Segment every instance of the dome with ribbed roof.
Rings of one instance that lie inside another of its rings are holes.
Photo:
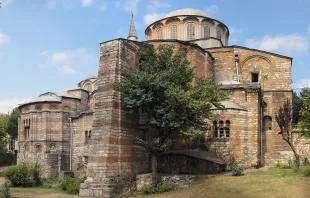
[[[200,16],[211,18],[211,16],[205,12],[204,12],[200,10],[187,8],[185,9],[180,9],[169,13],[163,16],[163,18],[167,18],[177,16],[187,15]]]

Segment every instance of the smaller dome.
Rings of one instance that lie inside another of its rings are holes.
[[[98,72],[94,72],[96,73],[93,73],[87,76],[86,79],[96,79],[98,76]]]
[[[163,18],[165,18],[177,16],[188,15],[197,16],[201,16],[209,18],[213,18],[210,15],[205,12],[204,12],[200,10],[187,8],[185,9],[180,9],[169,13],[163,16]]]
[[[223,109],[229,109],[244,110],[248,110],[247,107],[245,107],[239,104],[232,101],[224,100],[226,101],[221,101],[220,103],[223,107]],[[213,110],[217,110],[218,108],[214,106],[210,108]]]

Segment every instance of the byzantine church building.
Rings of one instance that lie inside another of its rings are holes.
[[[247,167],[273,165],[278,160],[286,164],[293,155],[289,146],[283,140],[278,126],[275,119],[276,112],[286,99],[292,100],[291,76],[292,64],[292,58],[270,52],[238,46],[228,46],[229,36],[229,28],[223,23],[213,18],[208,14],[202,11],[193,9],[181,9],[169,13],[159,20],[149,25],[145,31],[146,41],[140,42],[137,36],[133,16],[132,18],[127,39],[120,38],[100,43],[100,60],[97,73],[90,75],[80,82],[77,87],[64,89],[58,92],[46,92],[34,100],[19,106],[20,111],[18,137],[18,162],[25,160],[36,160],[43,164],[45,176],[57,177],[61,171],[72,171],[78,177],[87,177],[86,181],[81,185],[80,196],[104,196],[108,197],[124,194],[130,190],[135,177],[139,173],[148,172],[150,168],[149,157],[144,153],[136,151],[133,147],[135,139],[139,134],[139,115],[131,115],[121,109],[122,99],[121,94],[113,90],[113,83],[119,81],[121,69],[128,67],[138,67],[139,60],[138,52],[143,49],[143,43],[152,44],[156,48],[160,45],[175,45],[175,52],[186,52],[191,67],[195,67],[196,77],[214,77],[222,89],[231,92],[229,99],[222,101],[223,108],[212,108],[216,116],[216,120],[209,120],[204,140],[205,150],[189,147],[187,140],[176,140],[175,149],[161,156],[158,165],[159,172],[166,173],[177,173],[198,174],[215,173],[223,171],[225,164],[236,162]],[[302,138],[299,133],[294,133],[294,144],[301,157],[309,157],[310,151],[309,141]]]

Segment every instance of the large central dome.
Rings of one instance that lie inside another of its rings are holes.
[[[186,15],[199,16],[208,17],[206,18],[210,18],[212,17],[208,14],[204,12],[199,10],[186,8],[187,9],[180,9],[169,13],[163,16],[163,18],[167,18],[172,17]]]

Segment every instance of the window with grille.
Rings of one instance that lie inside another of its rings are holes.
[[[170,28],[171,39],[177,39],[177,26],[176,25],[172,25]]]
[[[203,38],[209,38],[210,36],[210,27],[206,25],[203,27]]]
[[[194,23],[188,23],[187,26],[187,40],[191,40],[195,39],[195,27]]]
[[[42,150],[42,146],[39,144],[38,143],[35,147],[35,149],[36,153],[40,153]]]
[[[230,121],[228,120],[227,119],[224,125],[224,120],[223,122],[222,120],[218,122],[216,121],[213,122],[213,131],[214,137],[221,138],[228,138],[230,137],[231,125]]]
[[[263,130],[265,131],[272,130],[272,118],[269,116],[264,116],[263,122],[264,120]]]
[[[163,30],[162,29],[158,29],[157,33],[158,39],[163,39]]]
[[[24,140],[28,140],[30,136],[30,119],[26,119],[25,121],[24,119]]]

